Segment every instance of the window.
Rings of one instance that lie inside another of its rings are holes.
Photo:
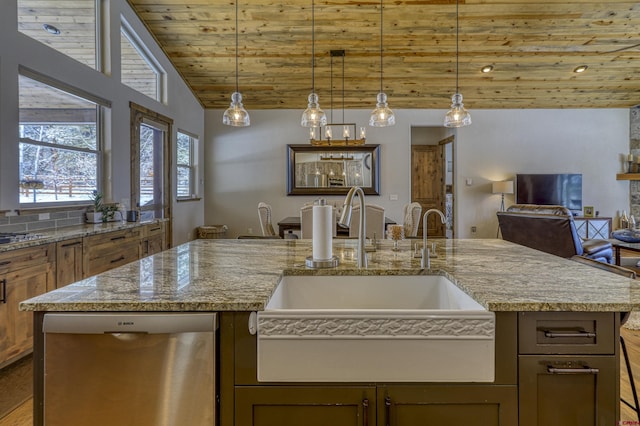
[[[163,92],[162,90],[165,78],[165,72],[141,41],[127,22],[123,19],[121,22],[121,82],[135,90],[152,98],[159,101],[163,101]]]
[[[195,198],[197,194],[197,189],[196,184],[197,178],[196,157],[198,139],[186,133],[178,131],[177,136],[177,154],[176,158],[177,174],[177,199],[184,199]]]
[[[96,21],[96,0],[69,0],[65,1],[53,0],[18,0],[18,31],[78,61],[96,69],[96,36],[97,32]]]
[[[94,102],[20,74],[19,79],[19,169],[20,201],[21,205],[55,205],[59,203],[86,203],[94,190],[100,190],[99,179],[100,150],[99,127],[100,106]]]

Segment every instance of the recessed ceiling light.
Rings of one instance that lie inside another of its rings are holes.
[[[575,73],[581,73],[587,70],[588,66],[586,65],[582,65],[577,67],[572,71]]]
[[[50,24],[45,24],[47,23],[43,24],[42,28],[49,33],[54,35],[58,35],[60,34],[60,30],[56,27]]]
[[[488,73],[493,71],[494,67],[491,65],[486,65],[481,68],[481,72],[484,73]]]

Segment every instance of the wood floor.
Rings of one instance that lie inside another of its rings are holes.
[[[631,362],[633,371],[636,378],[636,386],[640,388],[640,330],[629,330],[622,328],[621,333],[626,342],[628,352]],[[29,400],[0,420],[0,426],[32,426],[32,400]],[[627,373],[621,356],[621,397],[632,403],[633,403],[632,395]],[[628,421],[624,424],[640,426],[640,421],[638,421],[638,415],[629,407],[621,402],[621,421]],[[1,393],[7,390],[0,390]]]

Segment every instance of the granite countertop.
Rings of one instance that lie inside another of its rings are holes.
[[[119,222],[121,221],[92,224],[88,224],[59,228],[54,230],[36,231],[29,233],[39,237],[12,243],[0,244],[0,253],[30,247],[82,237],[126,229],[134,228],[150,224],[166,221],[166,219],[158,219],[153,221],[143,222]]]
[[[305,259],[312,254],[311,240],[241,240],[205,239],[190,242],[23,302],[19,309],[29,311],[250,311],[263,310],[282,275],[397,275],[440,274],[448,277],[483,306],[492,311],[628,311],[640,308],[640,282],[626,278],[569,260],[497,239],[437,240],[437,257],[431,259],[431,270],[421,270],[420,259],[412,257],[411,245],[415,240],[400,241],[400,252],[391,251],[392,241],[382,240],[379,250],[369,253],[368,269],[358,269],[355,265],[355,240],[334,240],[333,253],[340,261],[338,268],[312,269],[305,267]]]

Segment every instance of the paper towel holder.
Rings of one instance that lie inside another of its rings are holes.
[[[330,268],[337,267],[339,263],[338,257],[333,256],[329,259],[314,259],[313,256],[308,256],[305,261],[306,267],[313,268]],[[314,205],[325,206],[327,205],[326,199],[322,198],[319,198],[314,201]]]

